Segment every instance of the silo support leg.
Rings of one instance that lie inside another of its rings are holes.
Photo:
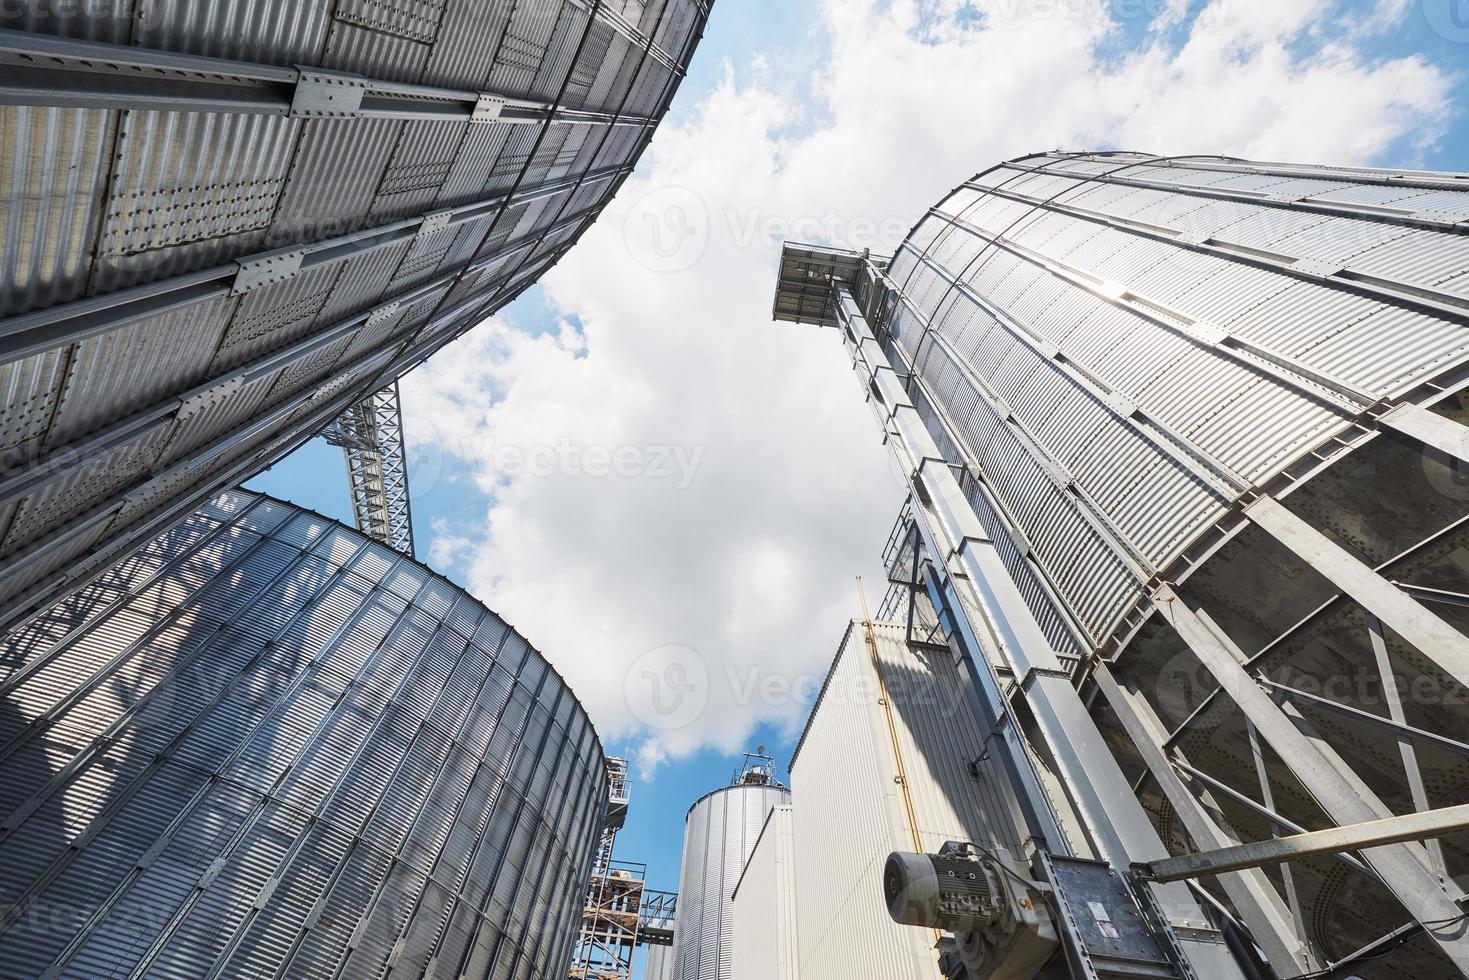
[[[1344,593],[1404,639],[1422,654],[1432,660],[1460,685],[1469,688],[1469,639],[1453,627],[1272,497],[1263,496],[1245,509],[1248,518],[1269,533]]]
[[[1157,590],[1157,610],[1179,635],[1318,804],[1325,815],[1344,824],[1366,823],[1388,816],[1363,795],[1361,781],[1348,778],[1243,669],[1244,654],[1203,615],[1167,586]],[[1463,896],[1458,888],[1441,883],[1418,856],[1421,846],[1405,842],[1366,847],[1361,856],[1460,971],[1469,974],[1469,919],[1456,901]]]
[[[1240,842],[1209,810],[1219,811],[1205,789],[1204,800],[1197,799],[1176,773],[1161,743],[1167,733],[1144,699],[1125,690],[1112,675],[1107,665],[1099,663],[1093,676],[1097,686],[1117,716],[1197,846],[1222,849]],[[1255,870],[1221,876],[1219,881],[1270,961],[1282,972],[1286,964],[1308,970],[1314,965],[1305,952],[1304,944],[1293,925],[1291,914],[1262,871]]]

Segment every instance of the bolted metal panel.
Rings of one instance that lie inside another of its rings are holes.
[[[712,792],[696,802],[687,814],[678,908],[675,929],[674,980],[730,980],[733,974],[733,894],[744,866],[754,848],[771,807],[790,804],[790,791],[777,785],[735,785]]]
[[[176,520],[232,477],[247,477],[313,435],[315,427],[371,395],[515,296],[595,219],[640,155],[680,82],[692,45],[671,61],[651,39],[665,22],[703,24],[709,6],[697,0],[652,0],[629,24],[620,5],[572,0],[325,0],[123,3],[88,11],[86,31],[42,17],[19,20],[0,32],[0,58],[10,71],[0,104],[0,177],[15,193],[0,209],[6,260],[0,270],[0,451],[7,452],[6,490],[12,473],[36,495],[0,503],[0,623],[27,616],[161,529],[142,519]],[[95,484],[92,498],[66,472],[110,450],[108,427],[170,405],[176,431],[153,474],[133,468],[130,481]],[[24,504],[30,530],[103,526],[86,572],[41,557],[44,538],[24,538],[7,527]],[[70,489],[45,488],[53,475]]]
[[[97,259],[92,272],[91,291],[103,293],[197,269],[207,268],[262,249],[277,212],[299,135],[300,122],[281,118],[189,112],[125,112],[121,116]],[[250,153],[222,154],[220,147],[250,147]]]
[[[281,503],[234,491],[216,499],[112,573],[7,638],[0,652],[8,671],[0,685],[0,849],[6,869],[0,929],[0,972],[7,976],[111,976],[121,967],[149,976],[365,976],[396,967],[420,975],[435,961],[452,975],[557,974],[571,936],[606,798],[607,775],[597,734],[561,677],[502,620],[426,569],[340,525]]]

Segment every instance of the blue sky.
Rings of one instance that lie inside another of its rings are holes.
[[[687,83],[637,174],[578,248],[534,290],[404,382],[414,456],[414,517],[420,556],[509,618],[556,662],[592,710],[612,752],[638,758],[641,775],[620,857],[648,862],[655,887],[676,888],[684,812],[694,799],[726,781],[742,750],[762,742],[784,764],[806,713],[799,699],[741,699],[735,677],[781,677],[811,691],[856,609],[853,575],[878,580],[877,555],[901,498],[837,343],[813,330],[768,323],[773,267],[785,228],[841,243],[891,249],[921,211],[962,178],[1003,158],[1054,146],[1227,153],[1257,158],[1469,171],[1469,122],[1461,94],[1469,89],[1469,1],[1387,0],[1331,5],[1298,0],[1111,0],[720,0]],[[635,479],[592,479],[583,472],[499,473],[493,448],[558,444],[680,450],[699,462],[686,482],[644,471]],[[709,705],[681,730],[653,729],[623,684],[645,657],[672,644],[690,651],[709,673]],[[314,442],[249,485],[345,520],[352,518],[340,451]],[[676,212],[695,216],[698,234],[672,270],[651,259],[639,232]]]

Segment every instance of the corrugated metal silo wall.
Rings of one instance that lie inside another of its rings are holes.
[[[1069,607],[1075,632],[1053,631],[1052,640],[1063,652],[1080,653],[1106,641],[1153,574],[1173,561],[1238,499],[1363,418],[1380,399],[1396,398],[1469,361],[1462,320],[1469,301],[1469,186],[1463,177],[1121,154],[1043,154],[1002,164],[963,184],[919,223],[890,264],[889,277],[902,296],[891,311],[889,356],[912,367],[925,386],[915,399],[942,446],[953,436],[1027,539],[1018,550],[981,497],[975,503],[1021,586],[1040,568]],[[1041,622],[1056,622],[1054,609],[1037,608]],[[1026,593],[1042,607],[1041,589]]]
[[[697,801],[687,816],[675,941],[674,980],[731,980],[733,964],[732,897],[742,869],[756,843],[770,807],[790,803],[790,793],[786,788],[763,785],[741,785],[722,788]]]
[[[671,980],[674,976],[675,954],[675,946],[650,946],[645,948],[642,980]]]
[[[1006,792],[1004,774],[991,762],[981,763],[981,779],[970,773],[970,764],[984,756],[985,744],[964,693],[968,681],[946,650],[909,648],[904,626],[878,623],[872,628],[883,675],[880,688],[863,624],[854,621],[849,628],[792,763],[793,819],[801,980],[843,980],[855,976],[932,980],[939,977],[931,933],[894,924],[882,898],[882,872],[887,855],[895,850],[935,852],[950,840],[977,841],[1019,855],[1020,823]],[[897,778],[895,751],[881,692],[885,688],[918,830],[916,842]]]
[[[631,171],[673,96],[703,29],[707,0],[384,0],[142,0],[78,5],[66,16],[8,18],[0,42],[14,98],[42,104],[0,106],[0,305],[0,625],[27,613],[148,540],[218,491],[237,485],[506,303],[543,274],[597,216]],[[105,91],[109,108],[91,107]]]
[[[792,809],[788,806],[773,807],[758,843],[747,864],[734,895],[733,928],[733,980],[801,980],[797,939],[795,858],[792,834]]]
[[[326,977],[421,976],[432,961],[443,976],[564,978],[608,794],[599,737],[571,691],[543,657],[498,617],[438,575],[345,527],[282,503],[237,492],[219,498],[0,646],[0,977]]]

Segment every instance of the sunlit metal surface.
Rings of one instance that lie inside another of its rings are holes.
[[[1461,805],[1469,767],[1461,746],[1469,679],[1469,499],[1462,476],[1469,454],[1464,396],[1469,373],[1469,176],[1138,155],[1051,153],[1014,160],[974,177],[923,217],[892,260],[805,246],[787,248],[775,310],[783,319],[842,326],[890,435],[911,411],[958,484],[954,497],[927,496],[932,482],[915,472],[915,509],[977,536],[964,553],[993,552],[1020,603],[1001,616],[1034,621],[1046,659],[1058,655],[1162,838],[1174,852],[1199,851]],[[1441,838],[1324,855],[1208,880],[1288,976],[1335,966],[1368,977],[1449,976],[1469,965],[1469,921],[1462,915],[1469,837],[1452,832]],[[960,554],[922,554],[938,593],[952,585]],[[1010,635],[980,653],[1003,675]],[[969,604],[961,612],[980,625],[992,614]],[[1029,703],[1024,678],[1007,696]],[[865,347],[852,324],[872,325]],[[896,404],[879,389],[895,377]]]
[[[81,5],[67,17],[27,11],[0,30],[0,448],[0,626],[66,593],[218,492],[256,473],[518,295],[576,241],[630,172],[674,94],[709,13],[707,0],[204,0]]]
[[[233,491],[220,496],[0,644],[0,977],[27,977],[564,977],[609,793],[601,742],[582,706],[549,663],[506,623],[452,584],[407,557],[339,524],[268,498]]]

